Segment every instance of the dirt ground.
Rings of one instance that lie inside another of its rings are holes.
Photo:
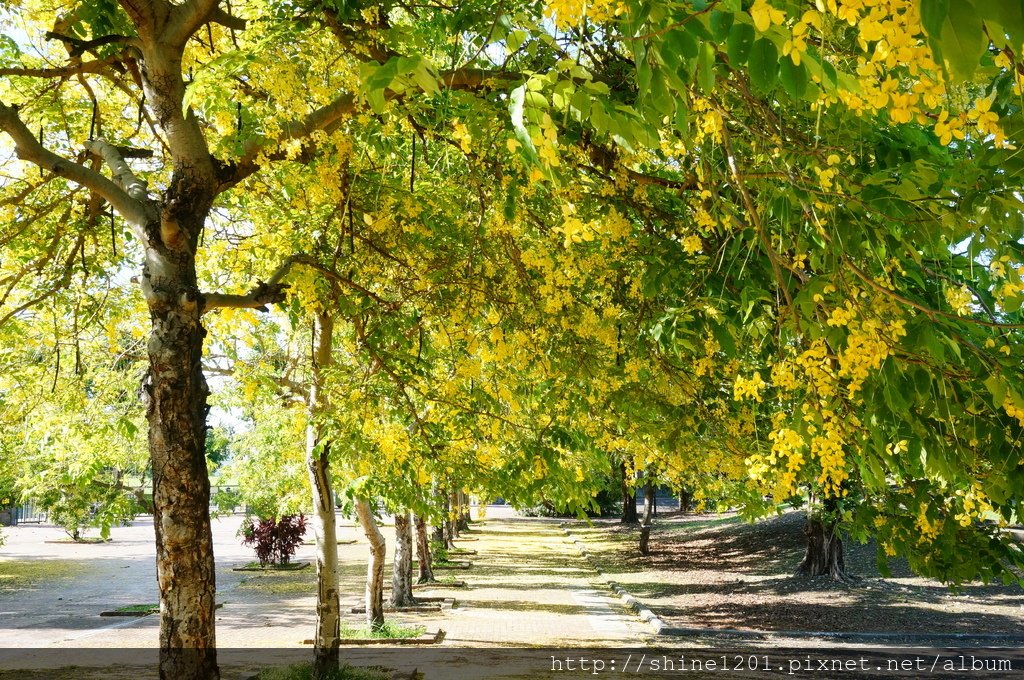
[[[617,582],[673,627],[703,627],[776,631],[891,633],[917,635],[940,634],[1024,635],[1024,591],[1021,587],[970,585],[956,595],[939,582],[914,576],[903,562],[892,560],[890,578],[882,578],[875,567],[875,545],[845,542],[847,570],[862,578],[852,585],[827,579],[792,576],[804,553],[803,514],[793,512],[750,525],[731,515],[668,515],[656,520],[652,536],[652,554],[643,558],[637,550],[639,529],[625,527],[614,520],[572,523],[572,533],[583,540],[608,578]]]

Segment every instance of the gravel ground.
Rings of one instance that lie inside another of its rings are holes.
[[[1024,590],[1020,587],[969,585],[956,595],[939,582],[914,576],[902,561],[891,561],[892,577],[882,578],[875,567],[875,545],[846,544],[847,570],[861,578],[855,583],[842,583],[823,578],[793,577],[804,551],[803,514],[794,512],[748,525],[732,515],[668,515],[656,520],[652,538],[652,554],[644,558],[637,552],[638,529],[625,527],[613,520],[573,524],[573,533],[585,540],[604,572],[664,619],[669,626],[731,628],[777,631],[899,633],[913,635],[958,633],[1020,635],[1024,632]]]

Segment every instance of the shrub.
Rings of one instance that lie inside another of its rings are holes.
[[[306,526],[305,516],[301,514],[297,517],[293,515],[283,516],[279,519],[259,519],[255,521],[251,518],[246,518],[241,528],[242,540],[243,545],[252,546],[261,565],[276,564],[287,564],[303,540]]]
[[[238,507],[244,505],[244,500],[242,494],[237,488],[227,487],[218,487],[211,495],[211,506],[215,507],[214,514],[219,516],[233,514]]]
[[[450,561],[450,555],[443,541],[431,540],[429,543],[429,548],[433,561],[439,563],[445,563]]]

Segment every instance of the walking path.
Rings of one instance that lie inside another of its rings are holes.
[[[470,571],[437,571],[438,577],[465,580],[470,587],[417,590],[417,595],[456,597],[458,606],[437,613],[392,615],[396,622],[446,630],[445,647],[517,646],[618,646],[643,644],[651,635],[650,629],[619,603],[562,532],[556,520],[517,518],[507,508],[491,507],[485,523],[475,525],[463,548],[477,550]],[[130,527],[114,528],[111,543],[83,545],[47,542],[65,537],[59,528],[24,525],[4,530],[7,544],[0,551],[0,667],[35,665],[55,648],[154,648],[158,641],[158,617],[126,618],[99,617],[99,611],[157,601],[151,518],[142,518]],[[217,618],[218,648],[299,648],[314,634],[314,569],[287,574],[267,574],[231,571],[252,559],[251,550],[240,545],[236,535],[241,517],[215,519],[213,526],[219,602],[225,603]],[[348,521],[340,520],[339,540],[355,542],[339,547],[343,610],[361,604],[368,545],[359,530]],[[39,574],[29,587],[11,575],[26,572]],[[302,546],[294,559],[311,560],[313,546]],[[361,617],[350,613],[345,623],[357,627]],[[392,528],[384,527],[385,537],[393,544]]]

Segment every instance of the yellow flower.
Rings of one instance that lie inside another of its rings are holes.
[[[943,110],[939,115],[938,120],[934,128],[934,132],[939,137],[941,145],[949,145],[954,138],[961,140],[966,136],[963,129],[963,121],[960,117],[950,118],[948,110]]]
[[[741,401],[749,397],[758,402],[762,401],[761,390],[767,385],[758,372],[754,372],[752,376],[748,380],[738,375],[734,383],[734,400]]]
[[[764,32],[770,29],[773,24],[782,24],[785,19],[785,13],[773,7],[765,0],[755,0],[754,4],[750,9],[750,14],[754,21],[755,28],[760,32]]]
[[[693,234],[690,234],[682,239],[682,247],[687,254],[694,254],[700,252],[703,246],[699,237]]]

